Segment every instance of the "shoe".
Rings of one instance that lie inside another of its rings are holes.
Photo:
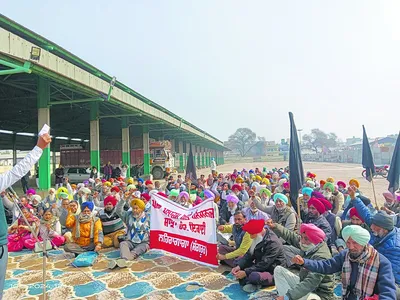
[[[120,268],[126,268],[128,265],[127,261],[124,259],[117,259],[116,261],[116,265]]]
[[[116,268],[117,266],[117,261],[113,260],[110,260],[108,264],[108,269],[112,269],[111,270]]]
[[[256,291],[257,291],[258,287],[258,286],[251,284],[247,284],[243,287],[243,291],[247,292],[248,293],[252,293]]]

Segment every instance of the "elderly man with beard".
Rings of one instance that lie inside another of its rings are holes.
[[[400,211],[400,201],[397,201],[395,195],[388,191],[383,193],[384,199],[385,197],[385,202],[383,207],[381,207],[381,210],[385,211],[390,215],[394,215],[399,213]]]
[[[73,254],[71,258],[81,253],[88,251],[95,251],[97,252],[101,250],[101,246],[103,242],[104,237],[101,222],[99,218],[93,216],[92,212],[94,208],[94,203],[88,201],[81,204],[81,212],[79,215],[75,215],[70,207],[66,221],[66,227],[70,228],[72,232],[73,243],[67,243],[64,247],[65,251]]]
[[[104,236],[103,247],[105,248],[112,247],[119,248],[119,237],[125,235],[125,229],[124,224],[120,217],[116,212],[116,207],[118,200],[113,196],[107,196],[104,201],[104,207],[99,213],[99,217],[101,221],[103,229]]]
[[[108,267],[112,269],[116,267],[127,267],[127,261],[133,261],[149,250],[150,220],[149,216],[145,212],[145,203],[141,200],[136,198],[130,201],[131,210],[124,211],[124,202],[120,201],[117,205],[116,210],[117,213],[125,224],[127,228],[126,235],[123,241],[120,241],[120,257],[122,258],[115,261],[111,261]]]
[[[305,268],[301,268],[298,276],[286,269],[278,266],[275,270],[275,284],[280,296],[276,299],[299,299],[303,300],[310,299],[335,299],[333,294],[334,286],[333,276],[311,272]],[[267,225],[271,230],[290,245],[300,250],[300,255],[305,258],[319,260],[329,259],[332,257],[329,249],[325,241],[325,233],[313,224],[302,224],[300,228],[300,235],[294,232],[289,230],[278,224],[273,223],[272,220],[268,220]]]
[[[307,207],[308,202],[311,198],[314,191],[312,188],[308,187],[303,187],[302,190],[302,196],[297,200],[300,201],[301,213],[301,219],[304,219],[306,215],[308,212],[308,205]]]
[[[52,207],[52,205],[57,203],[56,192],[54,188],[50,188],[48,194],[48,196],[44,199],[42,203],[45,209]]]
[[[218,249],[217,259],[224,263],[233,268],[235,259],[244,255],[248,250],[252,242],[249,233],[243,231],[242,228],[245,223],[246,223],[246,219],[242,211],[237,211],[234,215],[234,225],[222,225],[218,226],[218,230],[222,233],[230,233],[232,234],[235,245],[234,247],[227,245],[221,244]]]
[[[330,225],[329,223],[326,219],[323,214],[327,211],[323,203],[318,199],[314,197],[312,197],[308,202],[307,204],[308,208],[308,212],[303,221],[303,223],[308,224],[314,224],[325,232],[327,241],[328,241],[328,247],[331,243],[331,242],[330,238],[332,234],[332,230]]]
[[[231,194],[227,196],[226,200],[220,207],[220,215],[219,217],[220,225],[230,224],[229,223],[233,224],[233,222],[230,222],[233,216],[236,211],[241,210],[242,206],[239,199],[238,199],[235,195]]]
[[[330,182],[326,182],[323,188],[323,195],[326,199],[332,203],[332,213],[336,215],[340,210],[341,212],[344,202],[344,195],[335,188],[334,184]]]
[[[242,210],[245,215],[247,220],[249,221],[252,220],[256,220],[260,219],[265,221],[269,219],[269,215],[264,212],[258,209],[252,199],[251,199],[248,201],[249,207],[243,208]]]
[[[254,196],[253,193],[251,199],[253,201],[256,207],[265,213],[267,213],[274,222],[279,224],[283,226],[289,230],[294,230],[296,225],[296,214],[291,208],[287,206],[288,202],[288,196],[278,193],[273,196],[275,205],[271,206],[267,206],[262,204],[259,198]]]
[[[350,186],[349,193],[353,204],[362,218],[371,229],[372,235],[370,243],[378,252],[386,257],[391,263],[398,291],[397,290],[398,299],[400,299],[400,229],[395,227],[394,226],[394,219],[384,211],[379,211],[374,215],[371,214],[369,210],[360,199],[356,197],[356,189]]]
[[[360,226],[365,229],[371,232],[370,228],[366,225],[364,221],[354,206],[353,208],[351,208],[349,212],[350,214],[350,221],[347,220],[342,222],[342,231],[345,227],[349,225],[355,225]],[[341,232],[338,238],[335,243],[337,248],[339,252],[345,249],[346,247],[346,243],[343,239],[342,234],[342,232]]]
[[[246,203],[249,199],[249,196],[246,190],[243,190],[242,186],[238,184],[233,184],[232,187],[232,191],[242,203]]]
[[[324,260],[317,260],[305,259],[300,256],[294,256],[293,262],[313,272],[324,274],[333,274],[342,271],[342,299],[350,300],[367,299],[379,297],[379,300],[392,300],[396,299],[396,288],[392,271],[391,265],[387,258],[367,243],[370,239],[370,235],[368,231],[356,225],[349,225],[343,229],[342,233],[348,249],[341,252],[337,255],[330,259]]]
[[[237,266],[230,271],[237,278],[244,291],[250,293],[254,292],[261,287],[272,286],[274,283],[274,269],[278,266],[285,266],[285,260],[282,243],[276,235],[268,229],[264,228],[264,220],[251,220],[242,227],[243,231],[248,232],[252,240],[250,247],[246,254],[237,262]]]

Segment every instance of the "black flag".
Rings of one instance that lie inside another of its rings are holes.
[[[371,182],[373,177],[375,174],[375,166],[374,164],[373,157],[368,138],[365,129],[364,124],[363,126],[363,137],[362,158],[362,165],[366,170],[366,179],[370,182]]]
[[[299,192],[303,185],[304,181],[304,172],[302,163],[301,152],[297,132],[296,126],[293,118],[293,114],[289,111],[290,125],[290,140],[289,157],[290,195],[290,199],[293,207],[297,207],[297,200]]]
[[[388,190],[393,194],[399,189],[400,173],[400,131],[399,134],[397,138],[396,144],[391,161],[389,173],[387,179],[389,182],[389,186]]]
[[[196,182],[197,181],[196,168],[192,151],[192,146],[190,143],[190,149],[186,167],[186,176],[185,178],[189,177],[192,182]]]

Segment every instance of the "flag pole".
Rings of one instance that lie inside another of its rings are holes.
[[[373,190],[374,198],[377,211],[378,209],[379,211],[379,208],[377,202],[376,194],[375,189],[373,177],[372,173],[371,176],[371,182]]]
[[[300,200],[298,197],[297,202],[297,208],[298,216],[297,220],[298,232],[300,235],[300,231],[301,215],[300,204]]]

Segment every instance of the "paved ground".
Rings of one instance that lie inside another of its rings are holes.
[[[363,193],[373,201],[374,197],[372,186],[372,184],[370,183],[361,176],[363,169],[361,165],[355,164],[325,163],[309,162],[303,162],[304,172],[310,171],[316,174],[318,180],[327,178],[331,176],[337,181],[341,180],[347,183],[352,177],[359,181],[361,186],[360,189]],[[248,170],[258,167],[262,169],[264,166],[268,169],[284,167],[288,165],[288,162],[258,162],[254,163],[242,163],[226,164],[218,167],[216,171],[224,173],[231,173],[233,169],[242,170],[244,167]],[[374,180],[375,190],[379,206],[383,205],[384,200],[382,194],[388,187],[388,182],[385,178],[379,177]],[[209,174],[209,169],[202,169],[197,173],[202,174]]]

